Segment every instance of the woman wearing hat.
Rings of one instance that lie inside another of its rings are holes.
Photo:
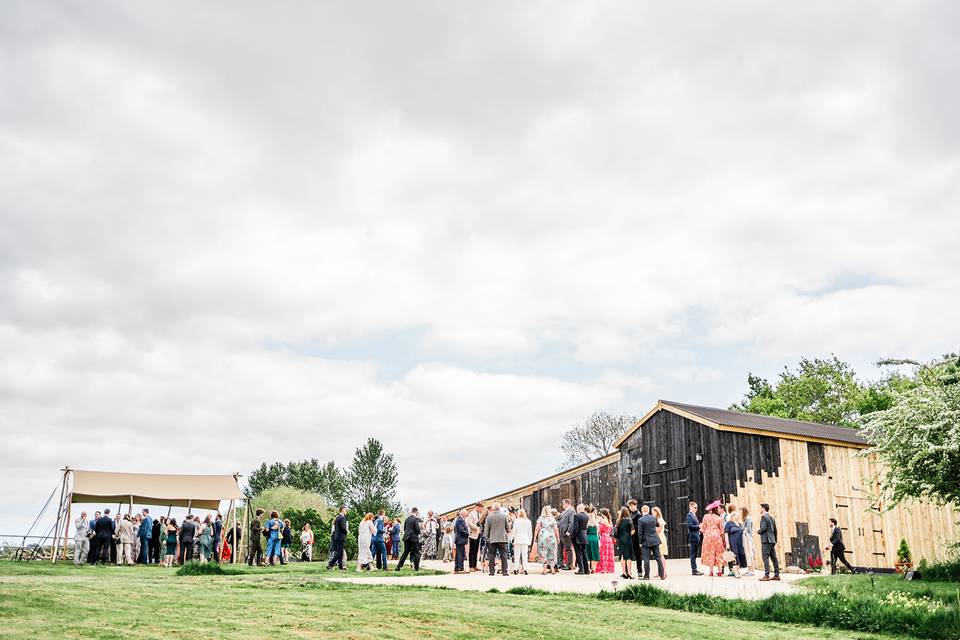
[[[715,568],[718,576],[723,576],[723,556],[725,545],[724,540],[722,510],[722,502],[718,500],[707,505],[705,514],[701,523],[701,531],[703,535],[701,550],[701,565],[710,566],[710,576],[714,576]]]

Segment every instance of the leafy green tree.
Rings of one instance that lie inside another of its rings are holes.
[[[960,502],[960,377],[960,356],[949,354],[941,359],[919,366],[913,379],[908,382],[901,381],[892,387],[894,401],[889,408],[869,413],[862,421],[864,435],[873,446],[870,452],[876,454],[885,466],[881,487],[890,507],[905,499],[923,497],[942,504]]]
[[[276,462],[270,465],[262,463],[260,467],[250,473],[247,483],[249,495],[255,496],[272,487],[281,486],[290,486],[321,495],[330,504],[340,504],[344,499],[344,479],[343,474],[332,461],[322,464],[315,458],[298,462],[294,461],[287,463]]]
[[[398,475],[393,455],[385,452],[380,441],[370,437],[364,446],[356,450],[352,463],[346,473],[346,497],[351,512],[362,514],[366,512],[376,513],[381,509],[391,512],[399,512],[400,508],[396,498]]]
[[[865,389],[857,380],[852,367],[835,356],[825,359],[801,359],[795,372],[785,366],[775,387],[761,377],[748,374],[749,390],[742,401],[731,406],[734,410],[855,428],[861,412]]]

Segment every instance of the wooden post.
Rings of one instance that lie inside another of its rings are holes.
[[[169,505],[168,506],[168,511],[166,517],[169,520],[172,509],[172,504],[171,504]]]
[[[188,499],[188,514],[186,515],[191,515],[192,513],[192,499]]]
[[[233,547],[231,555],[231,564],[236,564],[237,556],[239,552],[239,545],[237,540],[236,521],[236,513],[235,500],[230,500],[230,511],[232,514],[232,522],[231,527],[233,543]],[[224,543],[225,541],[225,535],[224,537]]]
[[[128,511],[127,515],[132,515],[133,505],[133,497],[132,493],[129,497],[129,500]]]
[[[250,529],[249,525],[250,511],[251,507],[249,498],[244,501],[245,510],[243,520],[243,534],[247,540],[247,543],[243,546],[244,552],[244,559],[249,561],[250,550],[252,542],[250,538]]]
[[[57,515],[57,519],[54,528],[52,544],[51,562],[55,564],[59,548],[59,528],[61,524],[63,516],[63,500],[66,489],[66,483],[69,467],[64,467],[63,471]]]
[[[67,495],[67,513],[63,536],[63,543],[61,559],[66,560],[67,558],[67,552],[69,528],[71,520],[72,504],[72,492]]]

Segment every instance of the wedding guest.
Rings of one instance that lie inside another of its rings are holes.
[[[312,562],[312,556],[314,537],[310,523],[305,523],[300,533],[301,561],[306,562]]]
[[[744,553],[746,557],[747,567],[746,576],[751,576],[755,575],[754,568],[756,548],[754,538],[754,522],[747,507],[743,506],[740,509],[741,520],[743,529],[743,541]]]
[[[702,535],[700,564],[710,567],[710,576],[723,575],[723,554],[724,548],[722,506],[719,500],[708,505],[700,526]]]
[[[121,547],[118,553],[117,561],[117,565],[125,564],[130,565],[134,565],[133,544],[136,537],[136,533],[133,522],[129,514],[125,514],[120,521],[118,528],[119,543]]]
[[[453,527],[447,524],[441,538],[441,544],[442,562],[447,563],[451,562],[452,558],[453,538]]]
[[[196,537],[197,527],[193,520],[193,515],[187,515],[179,531],[179,538],[180,562],[183,564],[192,560],[194,556],[194,541]]]
[[[348,524],[346,516],[347,508],[345,505],[341,505],[338,511],[338,514],[334,520],[331,535],[331,540],[330,551],[331,555],[327,565],[327,569],[332,569],[335,563],[341,571],[346,570],[344,564],[344,546],[347,538],[348,530]]]
[[[594,572],[598,561],[600,560],[600,556],[597,512],[593,505],[586,505],[586,512],[588,516],[587,531],[587,538],[588,542],[587,551],[587,555],[589,562],[590,571]]]
[[[734,559],[733,563],[734,567],[732,577],[741,578],[741,572],[746,566],[746,561],[743,544],[743,528],[739,521],[739,516],[737,512],[729,512],[728,519],[724,527],[724,537],[726,550],[732,552]]]
[[[96,511],[93,518],[88,523],[90,530],[94,531],[94,535],[90,539],[90,546],[88,556],[88,562],[91,564],[96,564],[100,559],[100,555],[99,538],[95,530],[96,528],[96,523],[102,516],[101,511]]]
[[[764,566],[764,577],[759,581],[780,581],[780,574],[779,562],[776,552],[775,546],[777,542],[777,527],[775,519],[769,513],[769,505],[761,502],[760,509],[761,516],[759,530],[761,545],[761,553]],[[771,559],[774,570],[774,576],[770,578],[769,571],[769,566]]]
[[[248,566],[259,566],[264,564],[262,543],[261,539],[262,531],[262,524],[260,520],[264,513],[263,509],[258,508],[255,512],[255,516],[250,523],[250,536],[249,540],[250,546],[250,554],[248,558]]]
[[[400,571],[407,557],[410,557],[414,570],[419,572],[421,526],[419,516],[419,511],[417,507],[413,507],[409,515],[404,522],[403,531],[403,542],[404,550],[398,561],[395,570]]]
[[[373,558],[372,549],[372,540],[375,533],[374,517],[372,513],[366,513],[358,526],[357,537],[358,550],[357,563],[357,571],[370,571],[372,568]]]
[[[143,508],[141,521],[140,521],[137,533],[139,540],[139,548],[137,558],[137,562],[144,564],[149,564],[151,560],[150,543],[153,533],[153,527],[154,523],[153,519],[149,514],[149,508]]]
[[[394,522],[390,530],[390,537],[392,549],[391,550],[393,560],[397,560],[400,553],[401,531],[401,523],[399,517],[392,521]]]
[[[668,555],[667,532],[666,522],[662,514],[660,507],[656,506],[651,508],[651,514],[656,518],[658,525],[657,523],[656,533],[660,539],[660,543],[659,547],[661,556],[665,561]]]
[[[172,567],[177,556],[178,536],[178,526],[175,518],[170,518],[165,527],[165,537],[164,535],[165,549],[164,566],[168,567]]]
[[[467,521],[469,514],[468,509],[462,509],[458,514],[454,522],[454,542],[456,549],[455,553],[454,570],[455,574],[465,573],[464,566],[470,539],[469,535],[470,531]]]
[[[87,557],[90,551],[90,535],[92,532],[87,518],[87,514],[84,510],[74,524],[75,528],[74,545],[75,543],[74,558],[74,564],[78,565],[87,563]]]
[[[374,556],[377,569],[387,570],[387,556],[388,552],[384,536],[386,532],[387,524],[385,521],[385,510],[380,510],[378,515],[374,521],[375,530],[372,543],[372,552]]]
[[[208,513],[199,528],[199,558],[201,563],[205,563],[212,559],[213,555],[213,522],[211,517]]]
[[[560,534],[557,520],[551,507],[548,505],[543,507],[541,514],[537,521],[534,536],[536,543],[536,550],[543,568],[542,574],[552,573],[556,574],[558,570],[558,555]]]
[[[527,563],[527,558],[533,538],[532,531],[532,525],[524,509],[520,508],[517,512],[510,533],[512,543],[514,552],[514,574],[521,573],[528,576]]]
[[[625,579],[633,579],[632,572],[632,563],[634,560],[634,541],[635,535],[632,515],[629,507],[621,507],[615,528],[616,540],[616,554],[620,557],[622,569],[621,577]]]
[[[686,516],[687,540],[689,547],[689,556],[692,574],[695,576],[704,575],[697,567],[697,558],[700,554],[701,538],[701,526],[696,514],[698,509],[698,503],[691,501],[688,506],[689,510]]]
[[[480,537],[481,533],[480,524],[481,516],[484,512],[484,508],[482,503],[479,502],[475,504],[474,508],[469,514],[467,518],[467,522],[469,530],[469,572],[479,571],[477,565],[480,546]]]
[[[221,552],[223,529],[222,515],[217,511],[213,524],[213,557],[215,562],[220,563],[221,561]]]
[[[596,566],[596,573],[613,573],[615,570],[615,550],[613,528],[610,511],[604,508],[599,511],[598,522],[599,550],[600,559]]]
[[[283,524],[281,538],[281,552],[283,555],[285,562],[290,562],[290,548],[293,542],[291,524],[289,519],[284,519]]]
[[[154,520],[151,532],[149,551],[152,563],[159,565],[162,557],[161,549],[163,533],[166,525],[166,518],[160,517]]]

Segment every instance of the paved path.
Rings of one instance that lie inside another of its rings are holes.
[[[445,575],[433,575],[401,577],[330,578],[335,581],[400,585],[442,586],[464,590],[474,590],[485,591],[493,587],[503,590],[516,586],[528,586],[548,591],[558,592],[594,593],[603,589],[610,590],[637,583],[636,579],[627,581],[620,578],[618,574],[594,574],[581,577],[565,570],[555,575],[541,575],[541,565],[530,563],[530,575],[491,576],[480,572],[458,575],[452,574],[452,564],[435,561],[424,561],[420,567],[445,571]],[[758,582],[763,573],[739,579],[726,577],[692,576],[689,571],[689,560],[667,560],[667,580],[652,579],[649,584],[677,593],[704,593],[733,598],[755,599],[764,598],[776,593],[792,592],[798,589],[791,584],[804,575],[783,575],[781,582]]]

